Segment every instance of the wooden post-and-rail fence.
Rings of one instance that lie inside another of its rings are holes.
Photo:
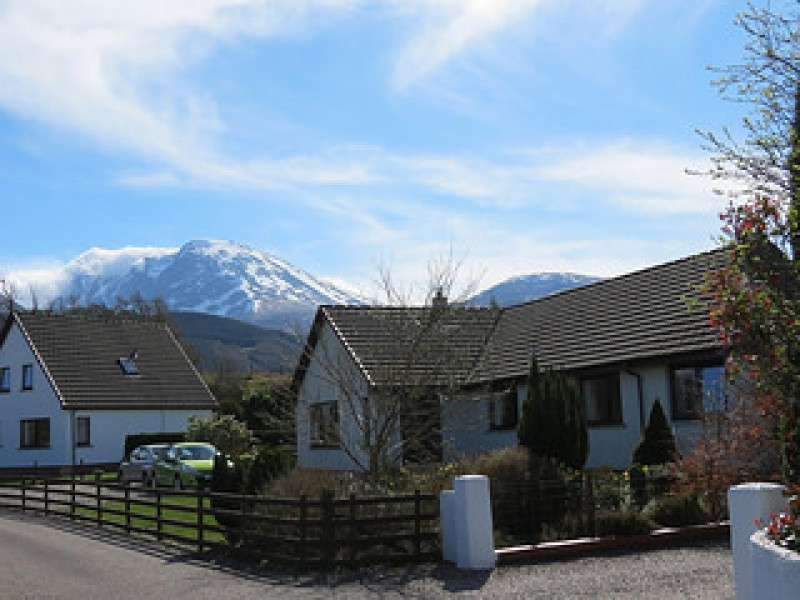
[[[401,496],[336,498],[332,492],[323,492],[319,498],[288,499],[198,490],[149,489],[100,480],[77,481],[73,478],[44,478],[34,475],[0,479],[0,508],[16,509],[87,522],[99,527],[112,528],[125,533],[152,537],[195,549],[199,552],[212,551],[238,553],[262,560],[301,569],[312,568],[357,567],[365,564],[434,561],[440,560],[438,498],[434,495],[417,493]]]

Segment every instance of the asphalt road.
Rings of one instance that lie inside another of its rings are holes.
[[[685,548],[605,556],[559,562],[498,568],[491,572],[460,572],[449,566],[431,565],[397,569],[371,569],[356,573],[333,575],[286,575],[258,570],[233,563],[214,563],[153,543],[144,542],[84,525],[74,525],[63,520],[0,512],[0,600],[57,598],[66,600],[175,598],[195,600],[329,598],[587,598],[692,598],[725,599],[734,597],[730,549],[723,543]]]

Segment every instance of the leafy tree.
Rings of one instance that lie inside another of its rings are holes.
[[[215,446],[222,454],[234,457],[238,457],[252,449],[253,439],[252,433],[246,428],[245,424],[238,421],[231,415],[221,415],[210,418],[203,418],[195,416],[190,417],[185,440],[206,442]]]
[[[531,361],[529,376],[528,396],[523,406],[523,411],[518,428],[518,437],[521,444],[529,448],[532,456],[555,458],[572,469],[582,469],[588,456],[588,432],[582,404],[577,387],[563,372],[551,370],[540,373],[535,355]]]
[[[663,464],[674,461],[677,455],[674,434],[666,418],[660,399],[655,398],[642,439],[635,449],[632,462],[639,465],[654,465]]]

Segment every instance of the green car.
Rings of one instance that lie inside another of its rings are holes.
[[[153,481],[154,485],[170,486],[177,490],[188,488],[209,486],[214,464],[214,459],[218,452],[216,448],[211,444],[199,442],[185,442],[171,445],[164,456],[155,462],[153,466]]]

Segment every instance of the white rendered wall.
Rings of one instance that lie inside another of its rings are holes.
[[[490,430],[488,400],[488,394],[475,393],[445,402],[442,406],[441,413],[443,452],[443,461],[448,462],[456,461],[465,455],[486,453],[508,447],[515,446],[517,442],[516,428],[508,430]],[[517,390],[517,406],[518,416],[521,416],[522,404],[527,394],[527,387]]]
[[[86,447],[75,447],[76,463],[91,464],[113,462],[119,462],[123,457],[125,437],[130,434],[165,432],[186,432],[190,416],[209,418],[213,415],[211,410],[185,410],[101,410],[89,411],[75,410],[75,417],[86,416],[90,417],[90,445]]]
[[[342,437],[350,442],[347,446],[354,451],[357,447],[353,441],[358,434],[358,429],[352,420],[335,380],[345,378],[348,387],[365,394],[369,393],[367,386],[357,367],[327,322],[322,325],[316,346],[297,396],[297,447],[298,465],[304,468],[338,470],[358,470],[358,465],[340,448],[313,448],[310,442],[310,409],[311,404],[338,401],[340,429]],[[360,454],[359,462],[367,464],[366,456]]]
[[[11,371],[11,390],[7,393],[0,393],[0,467],[21,467],[69,464],[69,417],[61,408],[55,393],[18,325],[13,323],[5,342],[0,349],[0,367],[9,367]],[[50,418],[50,446],[46,448],[37,448],[25,449],[20,448],[20,420],[35,418]],[[33,364],[33,390],[21,391],[21,371],[24,364]]]

